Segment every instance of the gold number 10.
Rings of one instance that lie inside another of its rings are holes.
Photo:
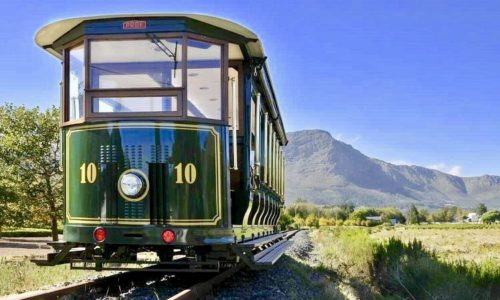
[[[87,166],[85,162],[84,164],[82,164],[80,168],[81,174],[81,179],[80,183],[82,184],[89,183],[93,183],[96,181],[97,173],[97,169],[95,164],[90,162]]]
[[[197,173],[196,167],[192,163],[188,163],[183,170],[183,165],[184,164],[180,163],[179,164],[175,166],[176,174],[176,183],[179,184],[183,184],[185,179],[185,183],[192,184],[196,181]]]

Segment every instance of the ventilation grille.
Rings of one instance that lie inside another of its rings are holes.
[[[125,159],[125,167],[128,168],[141,169],[143,166],[143,149],[142,145],[125,145],[124,149]]]
[[[117,162],[117,156],[116,145],[101,145],[100,148],[100,162],[101,164],[108,163],[113,163]]]

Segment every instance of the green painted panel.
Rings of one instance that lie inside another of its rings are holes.
[[[226,208],[227,166],[225,139],[227,128],[220,126],[196,125],[165,123],[123,123],[115,123],[74,127],[64,132],[65,136],[66,215],[68,223],[83,224],[108,223],[115,224],[149,224],[192,225],[214,225],[220,221]],[[129,201],[119,193],[117,184],[119,176],[125,171],[131,169],[139,170],[148,177],[149,187],[147,196],[138,202]],[[95,182],[93,176],[91,163],[95,166],[96,171]]]

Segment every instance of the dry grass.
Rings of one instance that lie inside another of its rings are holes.
[[[382,228],[369,236],[378,241],[387,241],[391,236],[405,242],[410,242],[416,239],[422,242],[422,243],[427,250],[434,251],[440,259],[447,261],[457,261],[461,260],[468,261],[473,261],[479,263],[487,261],[492,261],[500,266],[500,227],[479,229],[455,229],[443,226],[443,229],[431,228],[433,229],[420,229],[417,227],[400,227],[391,228]]]
[[[51,285],[61,284],[104,275],[109,274],[109,272],[103,272],[72,270],[69,269],[69,265],[62,265],[51,267],[40,267],[30,262],[28,257],[18,257],[14,259],[0,258],[0,296],[38,290]]]
[[[447,226],[440,228],[402,227],[392,228],[376,227],[378,228],[344,227],[322,228],[314,231],[311,235],[319,254],[322,268],[328,273],[333,273],[338,280],[352,288],[355,298],[364,299],[395,299],[394,297],[405,299],[491,299],[500,288],[500,228],[451,228]]]

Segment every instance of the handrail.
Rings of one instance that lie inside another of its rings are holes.
[[[256,112],[255,131],[256,129],[255,136],[255,170],[255,174],[260,177],[260,142],[261,120],[260,122],[261,106],[261,94],[257,92],[256,107]]]
[[[232,90],[232,133],[233,155],[233,170],[238,170],[237,157],[237,122],[238,124],[237,117],[237,106],[238,104],[236,92],[236,82],[234,78],[231,78]]]

